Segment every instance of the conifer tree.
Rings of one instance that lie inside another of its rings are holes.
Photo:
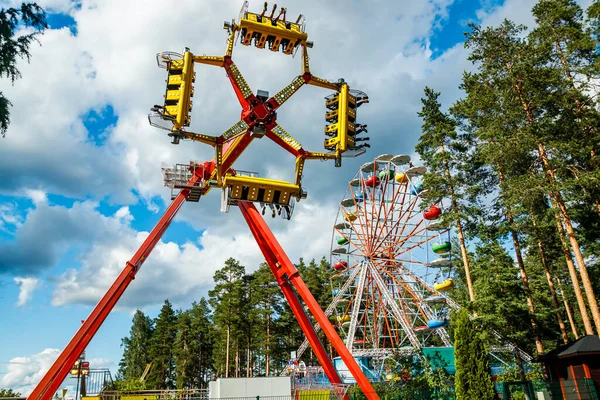
[[[37,36],[42,33],[48,26],[46,19],[46,12],[37,3],[22,3],[20,7],[16,8],[11,7],[6,9],[0,9],[0,77],[8,77],[13,84],[22,75],[17,67],[17,62],[19,58],[29,61],[31,57],[29,50],[30,45],[34,41],[38,41]],[[11,103],[0,91],[0,136],[5,136],[10,120],[10,110]],[[22,34],[16,35],[17,31],[24,27],[27,27],[26,33]]]
[[[139,308],[135,313],[133,318],[129,336],[122,339],[123,356],[119,364],[119,368],[118,375],[121,379],[126,381],[140,378],[147,364],[151,362],[149,352],[149,348],[153,331],[153,324],[151,319],[145,315]]]
[[[206,387],[210,375],[214,369],[212,359],[214,343],[214,326],[211,319],[211,314],[209,304],[205,298],[201,298],[199,302],[194,302],[190,311],[190,326],[191,344],[193,351],[192,363],[193,365],[192,369],[193,385],[197,388],[202,388]]]
[[[491,379],[488,357],[488,352],[481,337],[478,327],[470,319],[466,308],[458,312],[454,321],[454,337],[456,373],[455,378],[455,392],[457,400],[492,400],[495,396],[493,383]]]
[[[176,385],[177,389],[194,388],[193,383],[194,352],[192,340],[191,318],[189,309],[178,313],[176,325],[176,337],[174,345],[174,360],[176,380]]]
[[[154,364],[147,381],[147,387],[155,389],[172,389],[176,387],[175,375],[174,366],[175,368],[174,350],[173,350],[176,338],[177,329],[176,325],[177,319],[171,303],[166,299],[160,312],[155,321],[155,328],[150,342],[149,353],[151,359]]]
[[[242,301],[244,288],[243,279],[245,272],[245,268],[239,262],[232,258],[228,258],[223,268],[215,272],[213,279],[215,283],[214,287],[209,293],[209,302],[213,309],[213,318],[215,325],[215,366],[218,372],[226,377],[230,376],[232,366],[231,362],[232,348],[234,355],[233,361],[236,362],[237,358],[235,357],[239,351],[239,343],[236,347],[237,332],[240,326],[241,316],[239,312]],[[232,372],[237,373],[237,369],[234,367]]]
[[[427,190],[424,195],[427,203],[435,203],[448,196],[450,200],[450,208],[444,212],[444,219],[456,227],[461,253],[462,260],[469,298],[471,302],[476,301],[474,293],[465,237],[463,230],[464,209],[460,203],[461,194],[458,189],[456,179],[451,170],[456,170],[457,157],[456,153],[462,152],[463,148],[457,140],[457,124],[453,119],[441,111],[438,99],[440,93],[426,86],[425,91],[425,97],[421,99],[422,108],[418,115],[423,119],[422,134],[415,148],[429,169],[424,179],[424,183]]]

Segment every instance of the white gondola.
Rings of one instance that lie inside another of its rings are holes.
[[[372,162],[368,162],[364,164],[360,167],[361,171],[368,173],[373,172],[376,168],[376,164],[373,160]]]
[[[436,260],[431,261],[430,266],[433,267],[442,267],[447,266],[451,264],[451,260],[441,257],[443,258],[434,259]]]
[[[360,185],[360,179],[357,178],[353,179],[353,180],[349,182],[350,186],[355,187],[359,187]]]
[[[393,156],[389,154],[384,154],[375,158],[375,161],[388,162],[391,160],[392,160]]]
[[[431,222],[426,228],[427,230],[432,231],[440,231],[446,229],[442,224],[441,222]]]
[[[395,155],[397,156],[392,157],[391,161],[396,165],[401,165],[408,164],[411,160],[410,156],[408,155]]]
[[[434,295],[426,298],[423,300],[427,303],[434,304],[441,304],[446,303],[446,299],[442,296],[438,296]]]
[[[345,254],[347,253],[347,249],[344,247],[339,247],[333,250],[332,251],[333,254]]]
[[[351,227],[351,225],[349,223],[345,222],[341,223],[339,223],[335,225],[335,228],[339,230],[350,229]]]
[[[355,205],[354,200],[355,199],[349,198],[342,200],[341,203],[342,206],[348,208],[346,207],[351,207]]]
[[[422,176],[423,175],[427,172],[427,168],[424,166],[415,166],[406,170],[406,175],[410,177]]]

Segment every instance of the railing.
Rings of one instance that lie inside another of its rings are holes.
[[[127,391],[105,391],[99,394],[100,400],[205,400],[209,398],[207,389],[183,389],[181,390],[149,390]]]

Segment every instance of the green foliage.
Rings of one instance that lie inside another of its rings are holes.
[[[140,382],[139,378],[137,379],[119,380],[115,380],[112,384],[108,386],[105,390],[118,390],[123,391],[144,390],[148,389],[145,382]]]
[[[21,74],[17,67],[17,60],[25,58],[28,62],[31,56],[29,49],[32,42],[37,40],[37,36],[43,32],[48,26],[46,20],[46,14],[44,10],[35,3],[22,3],[20,8],[14,8],[0,9],[0,77],[5,77],[10,79],[13,84],[16,79],[21,78]],[[0,92],[0,135],[5,136],[10,120],[10,113],[9,108],[11,105],[10,101]],[[32,28],[33,32],[22,35],[17,32],[24,27]]]
[[[149,317],[145,316],[143,312],[138,309],[135,313],[133,318],[129,336],[122,339],[123,356],[120,362],[118,374],[120,378],[126,381],[139,379],[147,365],[151,360],[149,353],[150,340],[153,333],[153,322]]]
[[[16,392],[11,389],[0,389],[0,398],[9,397],[21,397],[21,393],[20,392]]]
[[[455,385],[456,400],[493,400],[495,395],[493,384],[491,378],[488,357],[488,351],[481,336],[480,330],[471,320],[467,311],[463,309],[455,315],[454,328],[455,364],[456,368]]]
[[[177,328],[176,325],[177,318],[170,302],[166,299],[155,322],[155,327],[150,341],[149,352],[149,356],[153,363],[153,367],[149,375],[147,382],[147,386],[154,389],[171,389],[175,388],[174,357],[174,343],[176,339]]]

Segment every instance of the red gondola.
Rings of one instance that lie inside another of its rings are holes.
[[[369,187],[374,187],[372,188],[379,186],[380,182],[381,182],[379,177],[375,175],[372,175],[365,183],[365,185]]]
[[[348,264],[344,261],[341,261],[334,264],[333,268],[338,271],[346,269]]]
[[[435,220],[439,218],[441,216],[442,212],[441,208],[435,205],[431,205],[423,214],[424,219],[429,220]]]

